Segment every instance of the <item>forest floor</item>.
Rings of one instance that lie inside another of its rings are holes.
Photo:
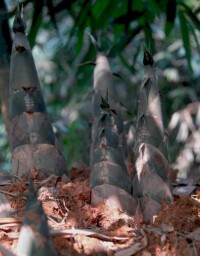
[[[47,179],[44,185],[39,191],[39,199],[48,218],[48,222],[55,247],[58,255],[104,255],[127,256],[131,255],[144,256],[166,256],[170,255],[177,256],[200,255],[200,188],[197,187],[193,194],[188,196],[175,196],[174,203],[169,206],[163,205],[162,211],[156,216],[153,224],[136,223],[135,219],[117,209],[111,208],[104,204],[94,207],[90,205],[91,192],[89,188],[89,169],[83,169],[73,168],[71,171],[71,181],[67,182],[58,179],[53,175]],[[26,199],[29,189],[29,182],[18,180],[15,183],[0,184],[0,194],[4,195],[8,198],[11,208],[16,211],[14,217],[0,218],[0,244],[14,253],[18,240],[20,228],[22,224],[25,207]],[[37,172],[35,178],[35,185],[37,185]],[[0,246],[0,256],[10,254],[2,254]]]

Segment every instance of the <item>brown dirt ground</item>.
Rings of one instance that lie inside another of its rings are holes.
[[[71,181],[67,183],[59,179],[54,176],[39,190],[39,199],[42,203],[44,210],[48,217],[48,223],[51,229],[58,232],[52,235],[55,247],[58,255],[107,255],[126,256],[130,255],[145,256],[169,256],[200,255],[200,188],[197,188],[193,196],[183,197],[175,197],[174,203],[170,206],[164,205],[162,210],[155,218],[155,222],[151,225],[147,225],[143,223],[136,223],[133,217],[129,216],[117,209],[111,208],[103,204],[95,208],[90,205],[89,170],[74,168],[71,171]],[[19,180],[11,184],[0,186],[1,192],[6,195],[10,202],[12,208],[16,210],[15,216],[15,220],[7,218],[7,221],[0,218],[0,244],[14,252],[17,244],[17,239],[20,229],[23,217],[26,200],[26,195],[28,192],[29,182],[25,180],[21,181]],[[78,234],[60,234],[60,230],[77,230]],[[94,232],[88,237],[86,233],[87,228]],[[36,172],[35,179],[35,187],[38,181]],[[9,236],[13,231],[16,235],[15,237]],[[3,255],[0,251],[0,256]]]

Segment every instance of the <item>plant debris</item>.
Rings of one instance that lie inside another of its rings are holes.
[[[81,168],[73,168],[71,171],[71,180],[67,183],[61,179],[46,178],[46,182],[42,182],[36,179],[34,181],[35,188],[39,188],[38,193],[38,198],[42,203],[43,208],[47,216],[51,235],[58,255],[97,255],[122,256],[135,255],[139,256],[150,255],[171,255],[200,255],[199,231],[200,229],[200,189],[198,186],[192,196],[176,196],[174,202],[170,206],[163,203],[162,209],[158,215],[154,217],[154,223],[151,225],[136,222],[135,218],[115,208],[112,208],[103,203],[96,207],[92,207],[90,203],[91,193],[89,186],[89,181],[90,169]],[[24,180],[2,185],[0,180],[0,199],[3,194],[7,199],[12,211],[9,211],[9,216],[0,217],[0,255],[16,255],[16,248],[25,208],[26,198],[29,192],[29,183],[27,179]],[[0,210],[5,208],[1,205]]]

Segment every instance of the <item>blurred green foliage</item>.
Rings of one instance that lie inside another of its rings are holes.
[[[102,48],[109,57],[113,72],[118,73],[123,79],[115,78],[116,86],[121,96],[121,104],[124,111],[124,120],[134,120],[137,107],[137,89],[143,74],[142,58],[143,54],[143,44],[154,55],[154,59],[158,68],[159,84],[164,104],[165,124],[167,125],[172,114],[194,100],[198,100],[200,91],[200,85],[199,81],[200,73],[199,67],[200,63],[200,9],[198,0],[130,0],[124,1],[118,0],[114,1],[100,0],[23,0],[24,14],[28,27],[27,31],[29,40],[32,47],[35,60],[47,105],[59,139],[66,154],[69,166],[89,163],[90,127],[91,112],[92,78],[93,66],[80,64],[95,60],[96,52],[89,40],[88,32],[96,37]],[[10,23],[12,23],[17,1],[13,0],[6,0],[10,17]],[[0,141],[2,149],[5,143]]]

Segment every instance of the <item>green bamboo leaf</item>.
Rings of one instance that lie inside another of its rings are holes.
[[[136,11],[141,11],[139,12],[144,11],[145,7],[145,3],[143,1],[139,0],[136,0],[132,1],[132,9]]]
[[[174,0],[168,0],[167,3],[166,16],[165,33],[166,37],[168,36],[173,28],[174,24],[174,22],[176,15],[176,1]]]
[[[166,37],[169,36],[170,32],[172,31],[173,27],[174,26],[172,22],[166,21],[165,26],[165,35]]]
[[[6,58],[8,60],[9,60],[11,52],[12,46],[12,42],[10,30],[9,26],[8,21],[7,9],[5,4],[3,0],[0,5],[0,61],[1,61],[5,63]],[[3,68],[2,66],[1,68]]]
[[[66,44],[66,48],[69,48],[70,46],[71,41],[73,40],[73,36],[76,34],[77,30],[81,29],[83,30],[84,25],[84,21],[85,23],[88,15],[88,6],[89,4],[87,0],[85,0],[82,5],[79,11],[74,18],[74,25],[71,30],[68,37],[69,38]]]
[[[191,32],[196,43],[197,48],[200,54],[200,43],[195,31],[195,28],[191,25],[193,24],[189,24],[189,28]]]
[[[137,34],[139,34],[142,29],[142,26],[138,25],[140,26],[137,26],[134,30],[130,31],[125,35],[123,35],[120,37],[118,39],[116,43],[112,49],[111,50],[109,54],[109,57],[112,57],[118,55],[119,53],[120,52],[130,43]]]
[[[148,0],[147,2],[154,13],[159,14],[160,14],[161,10],[158,3],[156,2],[158,1],[152,0]]]
[[[109,6],[109,2],[105,1],[96,1],[94,5],[92,7],[92,12],[94,16],[94,17],[98,19],[98,18],[102,17],[101,15],[107,7],[108,4]]]
[[[113,17],[119,16],[120,13],[125,13],[126,11],[126,5],[127,7],[126,1],[120,1],[122,2],[118,4],[120,5],[115,5],[116,8],[113,8],[113,2],[111,1],[95,1],[95,4],[91,6],[91,5],[89,6],[91,13],[95,20],[95,28],[97,29],[101,29],[104,27],[106,27],[109,21],[110,17],[110,11],[112,8],[113,12]],[[101,18],[104,17],[103,19]],[[90,2],[89,0],[88,2]]]
[[[37,34],[42,23],[42,15],[41,13],[38,17],[37,21],[35,23],[33,27],[32,25],[30,31],[28,35],[28,39],[30,43],[31,48],[35,45],[35,41],[36,41]]]
[[[181,5],[184,7],[185,11],[186,14],[188,18],[189,18],[196,28],[196,29],[200,30],[200,21],[197,16],[197,14],[194,14],[196,13],[192,11],[186,4],[182,3]]]
[[[116,24],[123,24],[130,23],[135,20],[136,20],[142,16],[144,15],[144,11],[138,12],[140,11],[132,11],[128,12],[124,15],[122,15],[114,19],[113,23]]]
[[[149,49],[151,49],[154,54],[155,50],[155,43],[153,37],[153,33],[151,28],[149,24],[146,24],[143,29],[144,29],[145,37],[145,45],[147,45]]]
[[[42,22],[42,15],[43,5],[43,1],[37,2],[35,2],[34,6],[34,10],[33,15],[31,27],[28,35],[28,39],[31,46],[31,49],[35,44],[36,37]]]
[[[159,1],[159,7],[161,11],[161,12],[166,13],[167,5],[167,1],[165,0],[158,0],[160,1],[157,0],[158,3]],[[178,0],[173,0],[176,1]]]
[[[185,50],[185,52],[188,64],[190,71],[192,71],[191,60],[191,49],[190,44],[189,31],[187,21],[185,17],[184,12],[181,10],[179,10],[178,13],[180,25],[182,37],[183,43]]]
[[[124,54],[120,52],[119,54],[119,58],[121,62],[130,72],[134,74],[136,71],[133,64],[132,66],[127,60],[126,56],[124,56]]]
[[[195,9],[194,12],[197,16],[200,12],[200,7],[199,7]]]
[[[48,9],[49,14],[51,18],[51,22],[52,22],[54,27],[57,32],[58,30],[58,28],[55,15],[56,15],[54,5],[52,0],[48,0],[47,2],[46,0],[46,5]],[[41,3],[43,2],[42,0]]]

